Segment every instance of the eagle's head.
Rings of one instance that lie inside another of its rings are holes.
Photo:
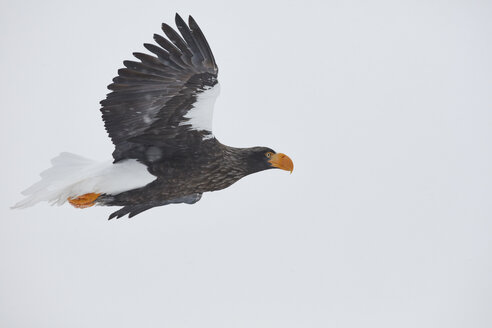
[[[288,171],[292,173],[294,167],[293,162],[288,156],[282,153],[277,153],[273,150],[269,148],[265,147],[254,147],[249,149],[247,158],[248,168],[250,173],[262,171],[268,169],[276,168]]]

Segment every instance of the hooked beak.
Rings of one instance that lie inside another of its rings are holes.
[[[282,153],[275,153],[277,154],[273,154],[269,161],[271,165],[272,166],[283,170],[290,171],[290,173],[292,173],[294,166],[292,160],[286,155]]]

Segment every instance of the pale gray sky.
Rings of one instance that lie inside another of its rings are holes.
[[[492,3],[488,1],[253,1],[240,2],[199,1],[21,1],[0,2],[0,56],[2,179],[0,186],[0,327],[85,327],[355,327],[484,328],[492,326],[492,63]],[[131,220],[106,221],[113,208],[78,209],[43,205],[15,212],[8,208],[21,198],[20,191],[33,183],[59,152],[68,151],[96,159],[108,159],[113,149],[101,122],[98,105],[117,69],[159,31],[161,22],[173,23],[175,12],[195,17],[210,42],[220,69],[221,94],[215,106],[214,133],[223,143],[233,146],[267,146],[289,155],[295,162],[294,174],[273,170],[252,175],[223,191],[206,194],[196,205],[175,205],[152,209]]]

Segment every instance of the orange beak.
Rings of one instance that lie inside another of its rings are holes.
[[[269,161],[273,167],[292,172],[294,167],[292,160],[286,155],[282,153],[277,153],[272,155],[271,159]]]

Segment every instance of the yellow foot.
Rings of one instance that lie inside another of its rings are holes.
[[[95,200],[102,194],[96,193],[88,193],[75,198],[68,197],[70,198],[67,199],[71,205],[77,208],[85,208],[93,206],[95,204]]]

